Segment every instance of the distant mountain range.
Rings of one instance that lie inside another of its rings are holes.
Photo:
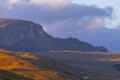
[[[69,38],[63,39],[59,38],[55,38],[50,35],[44,31],[42,25],[29,21],[13,19],[10,19],[0,18],[0,48],[3,48],[13,50],[22,51],[31,52],[48,51],[55,51],[68,50],[72,50],[89,51],[100,51],[105,52],[109,51],[103,46],[100,46],[96,47],[89,43],[81,41],[75,38]]]

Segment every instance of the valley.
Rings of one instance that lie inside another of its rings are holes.
[[[73,73],[78,76],[83,76],[83,77],[85,76],[90,77],[86,80],[120,80],[120,75],[119,77],[120,73],[119,71],[120,65],[119,66],[120,62],[120,54],[107,52],[89,52],[73,51],[52,51],[44,53],[43,52],[44,55],[49,57],[55,59],[56,61],[69,66],[70,67],[66,67],[66,70],[69,72]]]

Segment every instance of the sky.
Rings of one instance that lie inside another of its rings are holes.
[[[120,52],[120,44],[119,46],[120,40],[119,36],[120,32],[120,9],[119,11],[120,5],[119,6],[120,0],[0,0],[0,17],[3,18],[10,18],[27,20],[35,22],[41,24],[46,32],[55,37],[68,38],[69,32],[71,32],[72,36],[72,37],[77,38],[82,41],[85,41],[90,43],[96,46],[98,46],[102,45],[108,48],[109,51],[116,52]]]

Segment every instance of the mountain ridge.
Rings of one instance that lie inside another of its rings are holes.
[[[103,46],[96,47],[89,43],[82,41],[79,40],[75,38],[69,38],[63,39],[59,38],[55,38],[50,35],[44,31],[43,26],[37,23],[35,23],[31,21],[22,20],[16,19],[8,19],[0,18],[0,48],[3,48],[13,50],[24,51],[29,52],[46,51],[55,50],[59,51],[60,50],[72,50],[89,51],[103,51],[107,52],[109,50]]]

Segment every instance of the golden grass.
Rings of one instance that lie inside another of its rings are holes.
[[[13,56],[10,54],[11,55],[4,53],[0,53],[0,69],[7,70],[11,70],[15,68],[27,69],[32,68],[37,68],[37,67],[33,65],[33,64],[29,62],[18,58],[19,57]]]
[[[41,56],[30,54],[31,53],[21,52],[15,52],[3,50],[1,48],[0,53],[0,69],[9,71],[16,74],[29,78],[35,80],[81,80],[77,77],[74,77],[73,75],[65,73],[55,66],[49,61],[49,59],[43,57],[45,56]]]

